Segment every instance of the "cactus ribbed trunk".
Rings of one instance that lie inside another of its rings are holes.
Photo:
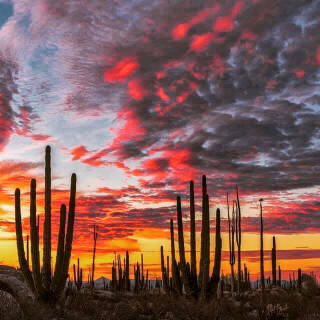
[[[27,262],[28,268],[30,264],[29,257],[29,235],[27,235],[26,243],[27,257]]]
[[[32,178],[30,185],[30,221],[31,243],[31,253],[32,271],[34,283],[35,289],[36,287],[37,296],[41,295],[43,292],[41,277],[40,268],[40,263],[39,240],[39,221],[37,227],[36,206],[36,180]]]
[[[63,272],[61,273],[60,280],[60,287],[59,285],[60,292],[63,291],[66,279],[67,279],[68,275],[69,266],[72,249],[73,234],[75,214],[75,206],[76,188],[76,184],[77,178],[75,173],[73,173],[71,177],[70,197],[69,202],[69,210],[68,215],[67,232],[65,238],[65,247],[63,257],[63,269],[62,267]]]
[[[236,205],[236,222],[235,226],[236,236],[236,240],[238,252],[238,257],[237,255],[238,261],[238,285],[237,289],[238,293],[238,297],[240,295],[242,278],[241,277],[241,230],[241,210],[239,198],[239,193],[238,186],[236,186],[236,194],[237,198]]]
[[[260,279],[261,283],[262,295],[264,295],[265,286],[264,271],[264,256],[263,237],[263,223],[262,204],[262,199],[258,200],[260,201]]]
[[[298,291],[301,292],[302,280],[302,272],[300,268],[298,270],[298,284],[297,282]]]
[[[60,223],[57,248],[57,253],[55,269],[53,281],[53,285],[55,286],[57,285],[58,277],[63,271],[64,250],[65,240],[65,233],[66,213],[66,206],[62,203],[60,210]]]
[[[46,148],[45,163],[45,217],[44,222],[43,245],[43,269],[44,287],[48,290],[50,290],[51,280],[51,149],[48,145]]]
[[[160,247],[161,261],[161,267],[162,277],[163,287],[166,293],[168,294],[170,293],[169,286],[169,281],[167,271],[165,267],[164,259],[163,246]]]
[[[187,296],[191,296],[190,279],[190,275],[187,271],[186,261],[185,256],[184,237],[183,232],[182,211],[181,206],[181,199],[178,195],[177,200],[177,214],[178,234],[179,254],[180,258],[180,262],[182,274],[182,278],[185,292]]]
[[[130,291],[131,288],[130,283],[130,272],[129,268],[130,264],[129,259],[129,254],[127,250],[126,252],[125,269],[125,284],[126,282],[125,288],[126,286],[126,291]]]
[[[218,286],[220,279],[221,259],[222,241],[221,236],[220,215],[220,211],[219,207],[216,211],[216,235],[215,240],[216,242],[215,247],[215,251],[214,266],[212,276],[212,287],[211,289],[214,295],[216,295]]]
[[[80,270],[80,261],[78,257],[77,262],[77,269],[74,263],[73,265],[74,281],[75,285],[77,290],[80,291],[82,286],[82,267]]]
[[[276,286],[277,285],[276,274],[277,273],[276,266],[276,240],[274,235],[273,238],[273,242],[272,255],[271,253],[272,257],[272,285]]]
[[[190,180],[190,247],[191,251],[190,255],[191,259],[191,274],[193,285],[193,286],[197,286],[197,276],[196,255],[196,236],[195,215],[195,210],[194,189],[194,182]]]
[[[95,265],[96,249],[96,244],[98,235],[96,231],[96,227],[94,224],[93,234],[93,238],[94,242],[93,246],[93,250],[92,267],[92,271],[91,280],[92,278],[91,288],[94,288],[94,281]],[[120,279],[119,280],[120,282]]]
[[[21,210],[20,193],[20,189],[16,189],[15,192],[15,211],[16,231],[17,249],[19,262],[21,270],[28,285],[32,292],[35,292],[34,282],[33,281],[32,274],[28,266],[27,261],[25,257],[24,245],[22,229],[21,216]]]
[[[181,286],[180,276],[177,263],[175,256],[175,247],[174,232],[174,228],[173,221],[174,220],[170,219],[170,228],[171,248],[171,267],[172,281],[173,289],[176,294],[180,294],[182,293]]]
[[[279,264],[278,269],[278,284],[280,288],[281,286],[281,269]]]
[[[203,175],[202,180],[202,219],[201,242],[201,247],[200,268],[199,281],[200,285],[199,286],[201,290],[201,299],[207,298],[208,288],[209,273],[210,263],[210,229],[209,206],[209,198],[207,192],[207,188],[206,177],[207,176]]]
[[[235,245],[234,241],[235,225],[235,218],[234,203],[233,205],[232,216],[230,220],[229,198],[227,193],[227,204],[228,222],[228,226],[229,246],[229,262],[231,270],[231,291],[232,295],[234,294],[235,282],[234,270],[235,258]]]

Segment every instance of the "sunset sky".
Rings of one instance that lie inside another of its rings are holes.
[[[201,211],[201,174],[207,174],[210,202],[212,241],[211,247],[214,251],[215,209],[220,207],[223,220],[223,272],[229,274],[226,215],[226,192],[234,199],[235,184],[239,186],[243,217],[243,255],[253,278],[259,269],[259,219],[259,199],[264,198],[266,274],[271,270],[270,252],[273,234],[277,237],[278,263],[284,271],[283,278],[300,266],[305,272],[320,271],[320,1],[232,0],[93,0],[0,0],[0,264],[17,265],[14,217],[14,190],[21,187],[25,236],[29,229],[29,184],[32,177],[38,180],[38,212],[43,217],[44,150],[47,144],[52,145],[53,225],[55,236],[58,229],[58,209],[64,201],[67,205],[71,172],[76,172],[78,177],[75,228],[72,259],[80,257],[82,266],[87,270],[91,262],[93,224],[98,225],[97,276],[110,276],[113,253],[122,254],[129,249],[132,263],[144,253],[145,269],[149,269],[151,277],[159,276],[160,245],[164,245],[165,253],[169,255],[169,219],[176,217],[175,198],[181,194],[184,213],[186,246],[189,250],[189,212],[188,204],[189,180],[194,179],[196,188],[198,245],[200,251]]]

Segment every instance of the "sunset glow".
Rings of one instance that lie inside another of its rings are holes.
[[[151,278],[160,277],[160,245],[164,246],[165,256],[170,254],[169,219],[176,221],[176,197],[181,194],[188,261],[190,248],[189,217],[189,180],[195,181],[197,248],[200,257],[201,211],[201,175],[207,175],[211,225],[211,271],[214,257],[215,211],[220,207],[222,220],[222,271],[229,274],[226,194],[233,200],[238,184],[243,215],[243,261],[249,269],[253,280],[259,273],[259,199],[263,198],[265,241],[265,272],[268,277],[271,271],[272,235],[277,237],[278,260],[283,272],[283,279],[298,268],[320,275],[320,129],[320,32],[319,1],[272,2],[268,0],[250,1],[183,1],[183,11],[180,1],[108,1],[40,0],[34,1],[0,0],[0,264],[18,266],[14,218],[14,192],[17,187],[21,189],[24,236],[29,234],[30,179],[37,178],[37,210],[41,218],[40,235],[43,231],[44,201],[44,152],[46,144],[52,146],[52,195],[53,247],[56,251],[60,204],[69,202],[70,175],[76,171],[78,179],[74,236],[71,266],[79,256],[86,276],[91,264],[94,224],[98,229],[96,277],[105,276],[110,278],[113,256],[129,251],[132,263],[140,260],[141,252]]]

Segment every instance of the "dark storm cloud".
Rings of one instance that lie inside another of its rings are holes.
[[[116,132],[115,143],[95,155],[94,161],[86,161],[90,165],[101,166],[106,155],[116,155],[121,161],[129,159],[144,159],[155,147],[159,151],[174,150],[191,154],[184,162],[199,172],[219,172],[213,187],[217,189],[224,186],[225,180],[240,184],[243,189],[260,191],[290,189],[317,185],[320,181],[314,173],[318,168],[317,160],[320,150],[318,145],[320,113],[318,101],[320,54],[319,18],[313,13],[320,10],[318,1],[262,1],[257,2],[245,1],[216,2],[206,1],[174,1],[170,2],[154,1],[151,6],[145,2],[127,1],[96,2],[84,5],[81,1],[46,2],[42,9],[51,28],[56,27],[63,35],[60,40],[59,61],[63,61],[65,74],[74,87],[66,102],[69,108],[82,112],[96,108],[102,112],[116,110],[119,101],[123,110],[127,110],[126,116],[121,112],[117,119],[127,121],[126,130]],[[161,170],[170,169],[170,163],[166,161],[166,155],[162,154],[156,161]],[[176,141],[170,137],[180,130],[184,134],[178,133]],[[68,27],[69,33],[62,32]]]

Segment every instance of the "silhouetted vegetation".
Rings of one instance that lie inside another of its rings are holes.
[[[239,190],[236,186],[235,198],[232,202],[232,211],[230,216],[229,194],[227,194],[228,228],[230,275],[221,274],[222,239],[221,234],[221,218],[220,209],[216,208],[215,225],[215,236],[214,265],[210,276],[210,228],[209,201],[206,176],[202,176],[202,221],[199,272],[197,272],[194,181],[190,181],[190,261],[187,262],[184,236],[183,211],[180,195],[176,200],[179,261],[176,255],[174,221],[170,219],[170,256],[165,256],[163,246],[160,246],[160,263],[162,279],[149,280],[149,271],[145,270],[143,253],[140,260],[133,264],[134,279],[130,280],[130,256],[127,250],[124,258],[115,255],[112,266],[112,280],[103,279],[103,288],[96,285],[95,271],[96,248],[98,233],[95,225],[93,232],[92,267],[88,274],[88,282],[83,282],[83,271],[78,257],[77,265],[73,264],[73,281],[68,273],[72,246],[76,196],[76,175],[72,174],[68,219],[66,231],[66,206],[62,204],[60,210],[60,222],[55,270],[51,270],[51,185],[50,147],[46,147],[45,165],[45,216],[43,234],[43,263],[40,267],[39,238],[39,218],[37,224],[36,195],[36,180],[32,178],[30,189],[30,211],[31,269],[29,259],[29,235],[27,239],[27,258],[25,254],[21,218],[20,189],[15,190],[15,216],[17,245],[20,270],[11,269],[6,273],[0,269],[0,319],[22,319],[24,314],[25,319],[164,319],[320,319],[320,293],[315,276],[304,274],[299,267],[297,281],[294,273],[289,275],[289,281],[282,280],[280,264],[277,279],[276,240],[274,236],[271,255],[272,267],[272,278],[264,279],[263,218],[262,198],[260,202],[260,281],[250,282],[250,273],[246,264],[241,269],[241,212]],[[236,245],[238,266],[237,275],[233,269],[236,263]],[[29,289],[33,298],[27,294]]]

